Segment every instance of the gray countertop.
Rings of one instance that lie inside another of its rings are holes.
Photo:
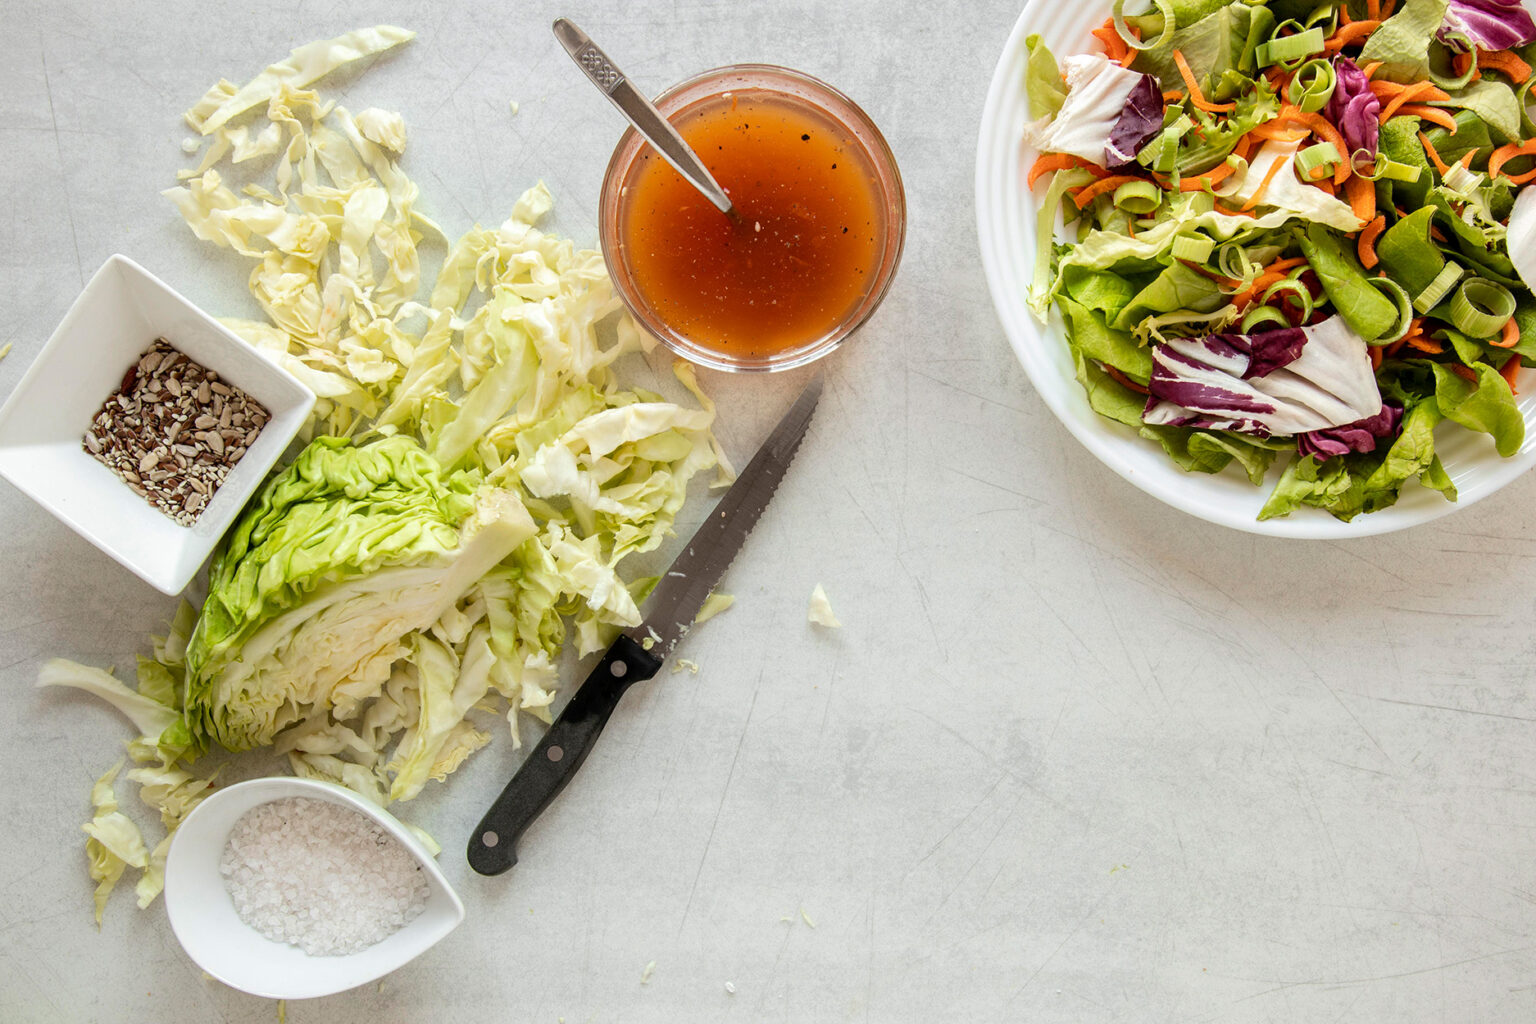
[[[1536,1018],[1536,702],[1532,698],[1536,476],[1438,522],[1393,535],[1338,543],[1274,541],[1214,527],[1157,503],[1101,466],[1059,425],[1028,385],[994,316],[976,254],[971,163],[985,89],[1020,2],[662,2],[111,4],[6,0],[0,42],[0,346],[0,398],[9,394],[88,276],[113,252],[129,254],[214,313],[248,314],[243,261],[197,242],[159,193],[183,164],[181,112],[221,76],[242,81],[298,44],[386,20],[421,33],[400,52],[320,86],[344,104],[402,110],[412,135],[404,166],[449,234],[503,220],[522,189],[543,178],[557,197],[556,228],[592,246],[599,177],[620,129],[616,114],[576,73],[547,30],[555,15],[571,15],[652,92],[709,64],[779,62],[826,78],[863,104],[887,134],[905,173],[910,219],[905,260],[888,300],[858,339],[828,361],[829,393],[789,479],[725,581],[738,605],[684,642],[700,673],[665,674],[631,691],[580,776],[524,839],[516,869],[492,880],[471,873],[461,853],[469,829],[520,758],[504,736],[400,813],[436,834],[469,918],[447,941],[375,986],[286,1008],[288,1021],[974,1021],[1526,1021]],[[9,700],[0,722],[0,1016],[8,1022],[276,1020],[274,1005],[211,982],[182,954],[159,903],[139,913],[125,884],[95,930],[82,841],[90,782],[118,758],[129,728],[104,704],[31,688],[39,661],[53,655],[124,667],[175,607],[7,486],[0,486],[0,684]],[[706,375],[729,453],[744,459],[804,378]],[[845,628],[829,633],[805,625],[807,597],[822,582]]]

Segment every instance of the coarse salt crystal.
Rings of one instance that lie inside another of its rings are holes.
[[[329,801],[295,797],[260,804],[243,815],[232,828],[220,861],[220,870],[240,919],[270,939],[296,946],[313,956],[350,954],[376,944],[418,916],[425,906],[429,890],[421,867],[408,849],[375,822],[351,808]]]

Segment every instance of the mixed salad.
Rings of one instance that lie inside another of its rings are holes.
[[[1102,51],[1057,60],[1036,35],[1028,38],[1026,74],[1032,116],[1025,137],[1039,152],[1026,181],[1041,188],[1038,254],[1029,303],[1039,317],[1059,308],[1080,381],[1094,410],[1157,441],[1184,470],[1216,473],[1236,462],[1256,486],[1279,457],[1286,463],[1260,519],[1312,505],[1345,520],[1392,505],[1409,479],[1456,499],[1454,484],[1436,454],[1433,430],[1443,419],[1489,435],[1500,456],[1515,454],[1525,437],[1514,395],[1522,367],[1536,365],[1536,189],[1536,127],[1529,108],[1536,25],[1519,0],[1156,0],[1145,15],[1126,16],[1117,0],[1111,16],[1094,34]],[[1070,240],[1054,230],[1060,211]]]

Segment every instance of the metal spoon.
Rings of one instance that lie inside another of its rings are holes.
[[[699,158],[662,114],[626,77],[583,31],[567,19],[559,18],[553,22],[553,32],[575,62],[592,82],[602,90],[641,136],[680,174],[724,214],[734,217],[735,212],[730,199]]]

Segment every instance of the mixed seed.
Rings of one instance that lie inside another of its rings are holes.
[[[116,473],[134,492],[181,526],[193,525],[231,469],[239,462],[269,419],[269,413],[256,400],[170,346],[164,339],[160,339],[127,370],[118,389],[104,402],[83,440],[83,448]]]

